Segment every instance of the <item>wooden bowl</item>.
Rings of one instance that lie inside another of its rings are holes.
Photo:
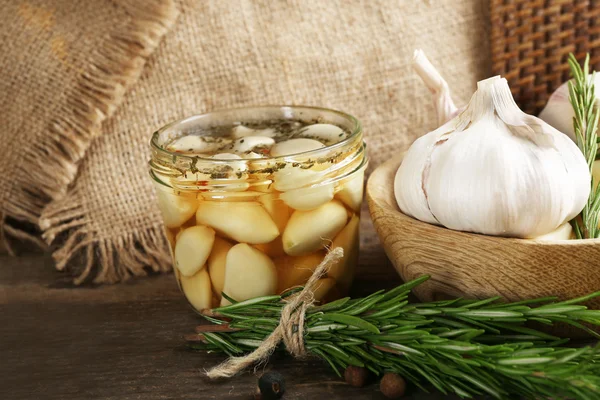
[[[371,176],[367,185],[367,198],[372,219],[386,253],[403,279],[407,281],[425,274],[431,275],[431,279],[414,290],[419,300],[426,301],[446,299],[451,297],[484,298],[498,295],[513,301],[549,296],[556,296],[562,299],[570,299],[600,290],[600,239],[542,242],[524,239],[503,238],[455,231],[419,221],[400,212],[394,196],[393,182],[396,171],[401,162],[402,155],[378,167]],[[596,298],[586,305],[600,310],[600,299]]]

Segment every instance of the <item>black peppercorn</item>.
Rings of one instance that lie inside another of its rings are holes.
[[[264,374],[260,377],[258,381],[258,385],[261,395],[262,400],[273,400],[280,399],[285,392],[285,381],[283,375],[275,371],[271,371]]]
[[[354,387],[363,387],[367,382],[369,377],[369,373],[367,369],[362,367],[352,366],[348,366],[345,370],[344,374],[345,380],[348,384]]]
[[[380,383],[380,389],[383,395],[391,399],[399,399],[404,395],[406,387],[406,383],[402,377],[394,373],[386,373],[383,377]]]

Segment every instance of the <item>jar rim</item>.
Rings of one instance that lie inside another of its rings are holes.
[[[320,111],[335,114],[351,122],[352,126],[350,134],[342,140],[322,148],[281,156],[260,158],[264,161],[282,160],[297,156],[304,157],[313,154],[317,154],[325,150],[329,150],[343,147],[356,139],[356,137],[362,134],[362,125],[359,120],[350,114],[338,110],[322,107],[298,105],[261,105],[257,106],[249,106],[218,109],[204,113],[193,115],[173,121],[165,125],[154,132],[150,141],[152,149],[162,155],[182,159],[204,160],[218,163],[223,165],[232,164],[238,164],[244,161],[251,161],[250,159],[246,160],[232,159],[218,159],[210,157],[204,157],[200,154],[184,154],[167,150],[159,145],[158,141],[160,134],[179,125],[192,120],[205,118],[210,115],[233,112],[237,110],[262,110],[281,109]]]

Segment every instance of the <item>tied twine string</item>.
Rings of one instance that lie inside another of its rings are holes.
[[[314,271],[304,286],[303,290],[289,298],[286,305],[282,309],[279,325],[273,331],[256,350],[244,356],[238,357],[232,357],[206,372],[207,376],[211,379],[231,377],[253,364],[266,361],[282,340],[288,352],[295,358],[302,358],[306,356],[306,351],[304,345],[304,323],[306,310],[312,306],[315,301],[313,293],[318,280],[326,274],[331,267],[342,259],[344,252],[342,248],[337,247],[328,253]]]

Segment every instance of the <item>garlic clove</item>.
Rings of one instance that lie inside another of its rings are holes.
[[[261,129],[257,131],[256,135],[259,136],[263,136],[272,138],[277,136],[279,134],[278,133],[275,129],[271,128],[264,128],[266,129]]]
[[[228,252],[234,245],[223,239],[216,237],[209,257],[207,261],[207,265],[211,280],[212,286],[219,299],[224,286],[226,263],[226,257]]]
[[[244,153],[243,156],[244,159],[257,159],[266,158],[266,156],[252,151],[246,153]]]
[[[262,151],[268,151],[275,143],[274,139],[264,136],[248,136],[238,139],[233,142],[232,150],[236,153],[240,153],[253,152],[260,153],[262,149]]]
[[[324,255],[323,252],[317,252],[305,256],[293,257],[285,255],[274,259],[278,275],[278,282],[277,293],[280,293],[289,288],[296,286],[304,285],[310,277],[316,268],[323,260]]]
[[[234,127],[231,132],[231,136],[235,139],[243,138],[250,136],[258,136],[273,137],[277,135],[277,131],[273,128],[259,129],[255,129],[249,128],[243,125],[239,125]]]
[[[277,287],[277,271],[275,265],[271,259],[260,251],[244,243],[239,243],[231,248],[227,254],[226,263],[225,279],[223,293],[238,301],[242,301],[256,297],[275,294]],[[222,306],[230,304],[228,300],[223,297],[221,301]]]
[[[202,268],[208,258],[215,239],[215,234],[214,230],[205,226],[196,226],[187,228],[179,233],[177,239],[174,252],[175,256],[175,264],[183,276],[192,276]]]
[[[239,125],[232,128],[231,132],[231,136],[236,139],[242,138],[248,136],[252,136],[255,134],[255,130],[251,128],[249,128],[243,125]]]
[[[187,135],[175,140],[166,147],[169,151],[185,153],[207,153],[219,151],[231,143],[231,139],[222,137],[216,137],[193,135]]]
[[[316,301],[322,301],[334,287],[336,283],[334,279],[330,278],[323,278],[316,281],[313,291],[313,295]]]
[[[216,154],[209,157],[211,158],[221,160],[226,160],[243,159],[239,155],[231,153],[218,153],[220,154]]]
[[[266,210],[257,202],[232,202],[204,201],[199,204],[196,214],[196,220],[198,224],[206,225],[215,229],[218,233],[226,238],[230,238],[236,241],[254,244],[268,243],[275,239],[280,233],[275,223],[271,218]]]
[[[560,226],[555,230],[551,232],[534,238],[534,240],[541,241],[566,240],[574,238],[574,233],[572,227],[568,221]]]
[[[201,312],[206,309],[210,309],[212,305],[212,299],[211,280],[205,267],[192,276],[181,276],[181,288],[190,304],[198,311]]]
[[[333,199],[334,195],[334,187],[332,183],[318,186],[305,188],[293,189],[285,192],[280,195],[280,197],[287,205],[296,210],[304,210],[302,211],[312,210],[317,208]]]
[[[292,210],[280,199],[275,198],[273,195],[264,195],[259,198],[259,201],[271,217],[275,223],[280,232],[283,232],[288,221],[291,215]]]
[[[278,229],[282,233],[291,215],[292,210],[281,200],[276,198],[272,195],[264,195],[259,198],[259,201],[272,218]],[[285,255],[282,242],[281,236],[279,236],[269,243],[253,245],[254,247],[271,257],[279,257]]]
[[[331,240],[342,230],[347,220],[347,213],[345,208],[342,203],[336,200],[332,200],[316,209],[308,211],[295,211],[292,215],[283,233],[282,237],[284,249],[288,255],[297,256],[309,254],[322,248],[326,245],[331,244]]]
[[[177,228],[187,221],[195,212],[197,208],[197,201],[195,198],[184,196],[179,196],[165,190],[157,189],[158,206],[162,215],[164,223],[167,228]]]
[[[273,157],[278,157],[291,155],[301,153],[318,149],[325,147],[324,144],[316,140],[304,138],[298,138],[294,139],[291,139],[277,143],[271,149],[270,155]]]
[[[364,182],[364,171],[361,171],[352,178],[344,183],[341,190],[336,193],[335,197],[340,200],[344,203],[351,209],[357,212],[360,211],[361,206],[363,198]]]
[[[275,190],[272,180],[266,179],[252,184],[252,190],[259,192],[263,193],[261,194],[268,193],[273,193]]]
[[[249,183],[244,181],[248,179],[247,169],[248,171],[248,166],[245,161],[237,162],[233,160],[243,160],[243,158],[239,155],[231,153],[220,153],[209,157],[218,161],[226,161],[226,164],[223,163],[222,167],[228,169],[228,175],[231,179],[235,179],[237,182],[227,182],[224,186],[226,191],[232,191],[247,190],[249,187]]]
[[[304,138],[316,139],[317,141],[326,143],[331,144],[336,143],[346,138],[347,134],[343,129],[335,125],[329,124],[325,124],[321,123],[307,126],[299,130],[298,135]]]
[[[324,170],[320,171],[315,169],[305,169],[294,167],[288,167],[276,171],[273,175],[273,186],[276,190],[284,192],[295,189],[302,188],[315,184],[319,184],[325,177],[328,171]]]
[[[343,249],[344,255],[343,259],[330,267],[327,276],[334,278],[342,286],[344,291],[349,290],[358,259],[358,255],[360,244],[359,233],[360,217],[354,214],[347,224],[334,239],[331,245],[331,250],[340,247]]]

